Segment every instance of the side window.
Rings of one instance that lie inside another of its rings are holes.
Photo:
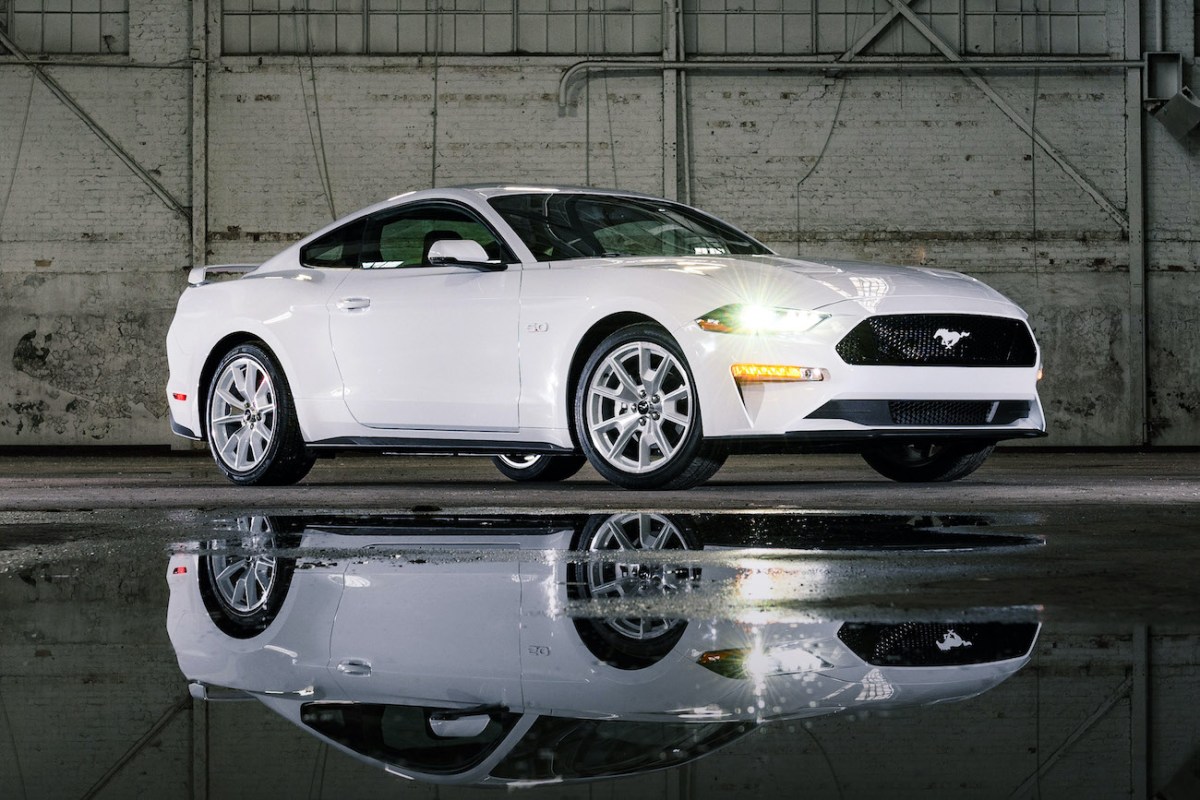
[[[363,238],[362,265],[363,269],[374,269],[427,266],[429,250],[434,242],[448,240],[474,240],[484,247],[490,259],[516,261],[488,227],[464,210],[440,205],[382,212],[369,218]]]
[[[357,267],[360,263],[360,254],[366,218],[360,218],[317,239],[301,249],[300,260],[302,265],[310,267]]]

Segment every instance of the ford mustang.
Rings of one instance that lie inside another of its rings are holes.
[[[207,442],[218,468],[235,484],[288,484],[304,478],[318,456],[349,450],[490,455],[503,475],[519,481],[562,481],[589,463],[610,482],[629,489],[686,489],[707,481],[732,452],[858,451],[876,472],[898,481],[955,481],[979,468],[999,440],[1044,435],[1045,421],[1037,391],[1042,359],[1023,310],[973,277],[945,270],[785,258],[715,217],[671,201],[615,191],[496,185],[410,192],[355,212],[295,243],[262,264],[193,268],[168,334],[168,402],[173,433]]]

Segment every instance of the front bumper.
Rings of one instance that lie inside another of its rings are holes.
[[[705,437],[745,447],[790,450],[859,445],[877,439],[969,439],[989,441],[1045,435],[1045,417],[1037,391],[1039,367],[905,366],[850,365],[835,351],[837,335],[823,339],[710,333],[691,326],[680,334],[697,385]],[[825,380],[811,381],[748,383],[734,380],[731,365],[745,363],[807,367],[822,374]]]

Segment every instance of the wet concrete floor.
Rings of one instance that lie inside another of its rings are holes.
[[[1001,452],[969,480],[940,486],[891,484],[851,456],[738,458],[704,487],[680,493],[632,493],[612,488],[588,469],[561,485],[534,487],[507,482],[483,459],[351,457],[322,463],[295,488],[245,489],[226,485],[204,454],[0,456],[0,797],[474,797],[481,783],[524,787],[542,797],[1110,797],[1200,797],[1200,454],[1060,453],[1036,451]]]

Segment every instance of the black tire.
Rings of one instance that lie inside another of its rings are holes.
[[[582,456],[556,456],[533,454],[494,456],[491,462],[503,475],[517,482],[535,482],[544,483],[561,481],[570,478],[578,472],[586,462],[586,458]]]
[[[704,439],[700,407],[690,369],[677,343],[659,325],[640,323],[621,328],[605,338],[587,360],[575,391],[574,406],[575,429],[579,444],[591,465],[608,481],[623,488],[637,490],[683,490],[702,484],[720,469],[727,454]],[[629,370],[629,361],[644,358],[653,371],[651,379],[639,365],[637,375]],[[637,450],[637,464],[628,451]],[[631,422],[622,428],[617,418]]]
[[[240,537],[206,542],[199,560],[198,580],[201,596],[210,617],[221,631],[234,638],[245,639],[254,637],[266,630],[276,618],[288,592],[295,569],[295,558],[279,558],[276,551],[290,544],[275,534],[269,517],[254,516],[237,519]]]
[[[689,592],[701,581],[700,567],[676,566],[656,560],[640,564],[639,551],[698,550],[702,548],[690,524],[674,516],[636,512],[590,516],[579,535],[576,546],[582,558],[568,564],[568,595],[570,599],[600,603],[645,598],[670,597]],[[659,662],[677,646],[688,625],[688,619],[660,617],[612,617],[608,618],[574,618],[574,626],[588,650],[600,661],[622,670],[643,669]],[[612,558],[617,552],[629,552],[629,562]]]
[[[862,453],[864,460],[881,475],[899,482],[947,482],[960,479],[976,471],[991,454],[995,443],[963,442],[945,443],[900,443],[877,446]]]
[[[207,388],[204,410],[209,449],[219,469],[231,482],[241,485],[289,485],[301,480],[312,468],[315,458],[304,444],[286,376],[272,357],[261,345],[248,343],[233,348],[220,361]],[[254,392],[247,391],[250,380],[255,383]],[[255,452],[254,442],[258,442],[261,449]]]

